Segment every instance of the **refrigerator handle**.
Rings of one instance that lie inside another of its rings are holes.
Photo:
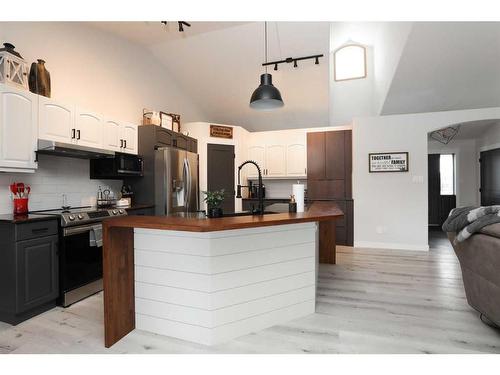
[[[188,203],[189,205],[189,195],[191,188],[191,181],[190,168],[189,163],[187,157],[184,161],[185,182],[185,188],[184,205],[187,212],[189,208]]]

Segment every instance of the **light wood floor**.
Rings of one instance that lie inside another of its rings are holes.
[[[239,338],[223,345],[208,347],[144,332],[134,331],[110,349],[103,348],[103,328],[102,295],[98,294],[67,309],[57,308],[14,327],[0,322],[0,353],[463,353],[486,352],[500,353],[500,332],[481,323],[476,312],[469,307],[465,299],[459,266],[453,251],[442,237],[431,240],[431,252],[418,252],[339,248],[338,266],[321,265],[319,279],[317,313],[294,321]]]

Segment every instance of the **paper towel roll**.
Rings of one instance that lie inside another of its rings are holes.
[[[297,212],[304,212],[304,186],[306,185],[300,184],[293,184],[292,187],[292,191],[296,201],[297,205]]]

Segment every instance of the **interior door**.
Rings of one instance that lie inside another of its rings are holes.
[[[481,206],[496,205],[500,204],[500,148],[492,150],[486,151],[480,153],[480,160],[481,164],[480,168],[481,190],[480,188],[481,202]]]
[[[438,154],[429,154],[428,157],[428,222],[429,226],[439,226],[440,222],[440,155]]]
[[[210,191],[225,189],[225,198],[222,206],[223,212],[235,212],[235,163],[234,165],[235,154],[234,145],[208,144],[207,147],[207,189]]]

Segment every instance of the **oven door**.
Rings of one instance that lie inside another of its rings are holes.
[[[98,233],[102,231],[102,223],[63,228],[60,255],[60,268],[61,304],[64,306],[68,306],[101,290],[102,290],[102,276],[103,272],[102,251],[102,244],[96,243],[94,235],[91,245],[91,232]]]

